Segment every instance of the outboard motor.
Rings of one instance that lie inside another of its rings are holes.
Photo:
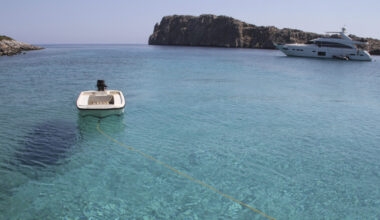
[[[106,85],[104,80],[97,80],[97,85],[98,91],[104,91],[107,87],[107,85]]]

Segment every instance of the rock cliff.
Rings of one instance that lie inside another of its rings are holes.
[[[195,16],[174,15],[163,17],[160,23],[155,25],[153,34],[149,38],[149,45],[172,45],[195,46],[231,47],[240,48],[248,48],[275,49],[274,42],[279,43],[303,43],[309,40],[323,36],[319,34],[293,29],[283,28],[285,29],[279,29],[273,26],[258,26],[246,23],[230,17],[224,16],[207,15]],[[353,36],[356,39],[364,40],[369,42],[369,51],[373,54],[380,54],[380,40],[370,38],[366,39]]]
[[[31,50],[35,50],[44,49],[41,47],[39,47],[28,44],[21,42],[15,40],[9,37],[5,36],[0,36],[0,56],[4,55],[8,55],[9,56],[21,53],[23,51]]]

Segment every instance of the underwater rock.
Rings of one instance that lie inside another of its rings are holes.
[[[53,165],[58,164],[60,160],[66,157],[71,148],[76,142],[78,138],[78,130],[76,124],[65,121],[57,120],[59,121],[48,121],[37,125],[33,129],[25,138],[24,145],[16,154],[16,158],[21,164],[33,166],[39,166],[44,167],[47,165]]]

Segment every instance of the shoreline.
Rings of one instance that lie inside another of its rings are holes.
[[[12,56],[17,55],[23,53],[25,53],[25,51],[38,50],[45,49],[42,47],[36,46],[29,44],[23,42],[17,41],[9,37],[5,36],[0,36],[0,56]]]

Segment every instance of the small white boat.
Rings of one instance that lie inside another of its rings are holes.
[[[116,114],[116,115],[120,115],[124,112],[125,102],[124,96],[122,92],[117,90],[106,90],[107,86],[105,85],[104,80],[98,80],[97,85],[98,91],[91,90],[89,91],[85,91],[81,92],[77,100],[77,108],[79,109],[80,115],[85,116],[90,115],[98,117],[103,117]]]

